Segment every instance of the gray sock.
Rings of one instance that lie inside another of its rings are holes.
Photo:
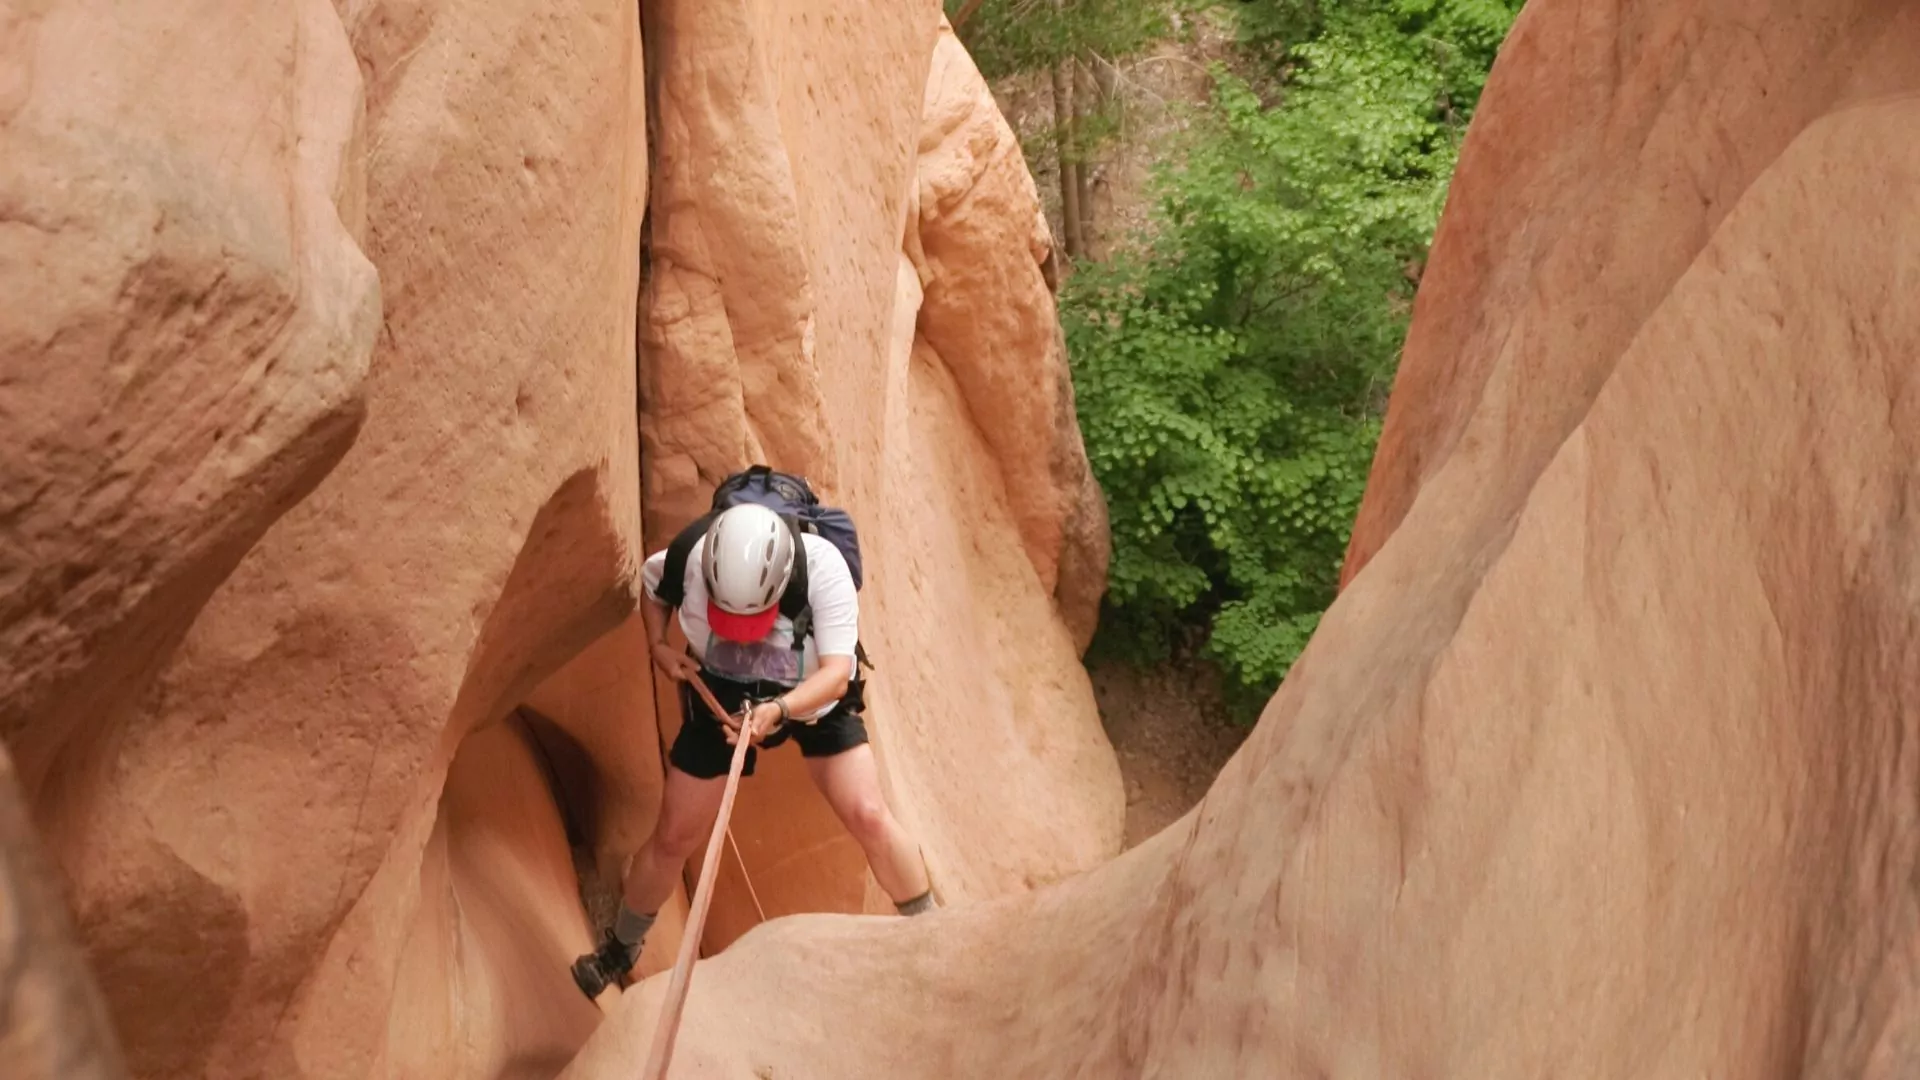
[[[936,906],[931,889],[915,898],[896,904],[897,911],[903,916],[914,916],[935,910]]]
[[[628,946],[630,953],[637,956],[645,937],[657,918],[657,914],[641,914],[633,912],[623,903],[618,913],[614,928],[615,937],[622,943]]]

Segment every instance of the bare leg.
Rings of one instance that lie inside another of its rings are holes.
[[[830,757],[805,759],[811,778],[854,839],[860,844],[881,887],[898,904],[922,896],[931,888],[919,847],[893,815],[882,794],[871,746],[864,744]]]
[[[709,833],[725,790],[723,777],[701,781],[668,764],[659,819],[651,836],[634,857],[625,878],[623,902],[610,937],[593,952],[577,958],[569,971],[586,997],[596,1001],[608,987],[623,981],[638,957],[641,944],[661,906],[671,894],[688,858]]]
[[[659,819],[651,836],[633,858],[624,881],[624,904],[633,912],[651,915],[657,913],[680,881],[687,859],[708,840],[724,791],[724,777],[697,779],[668,763]]]

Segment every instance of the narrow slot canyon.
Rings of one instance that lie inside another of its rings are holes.
[[[1249,233],[1354,239],[1288,202],[1330,155],[1372,165],[1389,128],[1450,179],[1403,198],[1399,173],[1359,191],[1426,214],[1420,243],[1392,234],[1368,258],[1417,286],[1399,351],[1363,373],[1371,400],[1344,554],[1307,547],[1337,588],[1305,619],[1207,585],[1256,647],[1278,626],[1292,648],[1255,725],[1183,742],[1159,721],[1226,692],[1188,675],[1089,674],[1089,646],[1118,592],[1152,593],[1148,546],[1207,580],[1222,460],[1284,539],[1315,489],[1234,418],[1247,395],[1295,412],[1292,378],[1341,352],[1316,336],[1352,313],[1332,302],[1265,338],[1210,307],[1233,266],[1143,249],[1165,296],[1066,257],[1022,142],[941,3],[803,0],[271,0],[33,0],[0,22],[0,581],[0,1077],[16,1080],[605,1080],[639,1074],[687,931],[696,853],[622,992],[589,1002],[568,972],[613,921],[628,860],[653,831],[681,706],[647,649],[642,567],[734,471],[759,462],[803,476],[860,530],[859,639],[873,659],[865,719],[885,801],[919,846],[941,906],[903,919],[791,743],[761,756],[734,809],[669,1074],[681,1080],[1662,1076],[1902,1080],[1920,1063],[1920,318],[1908,300],[1920,280],[1920,0],[1562,0],[1335,9],[1408,48],[1388,69],[1434,64],[1425,9],[1502,15],[1457,146],[1441,146],[1433,87],[1414,86],[1408,128],[1345,121],[1380,104],[1373,53],[1274,75],[1277,94],[1223,94],[1228,150],[1261,153],[1264,174],[1217,155],[1196,172],[1266,207],[1169,197],[1157,211],[1232,248]],[[1119,516],[1117,475],[1166,505],[1160,526]],[[1346,269],[1286,246],[1276,287]],[[1142,329],[1089,372],[1086,335]],[[1081,9],[960,4],[953,19]],[[1341,56],[1327,28],[1302,56]]]
[[[402,1075],[436,1074],[490,1080],[527,1080],[558,1075],[604,1018],[574,987],[567,966],[611,925],[627,860],[654,828],[664,773],[662,752],[678,729],[678,705],[664,680],[657,701],[642,619],[633,615],[582,649],[504,715],[467,733],[452,754],[420,859],[418,896],[398,958],[390,1026],[395,1035],[432,1031],[433,1039],[395,1038],[389,1066]],[[807,911],[891,911],[860,856],[792,754],[767,754],[736,811],[699,955],[712,956],[767,919]],[[669,969],[682,943],[690,888],[700,873],[704,843],[656,923],[632,975],[636,982]]]

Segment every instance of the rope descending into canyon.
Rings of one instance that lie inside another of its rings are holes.
[[[729,820],[744,768],[746,753],[753,739],[751,705],[745,710],[722,797],[707,848],[695,892],[643,1075],[646,1080],[664,1080],[670,1061],[695,960],[717,876],[723,839],[730,836]],[[687,680],[717,718],[727,715],[698,676]]]
[[[767,922],[767,915],[754,887],[751,876],[747,871],[738,844],[729,827],[726,831],[726,842],[733,851],[735,864],[739,871],[741,880],[745,887],[750,901],[754,908],[758,923]]]

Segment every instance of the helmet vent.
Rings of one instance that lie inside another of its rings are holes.
[[[743,503],[718,514],[711,525],[707,537],[705,574],[710,596],[721,609],[741,614],[762,612],[774,604],[788,584],[796,558],[795,537],[782,518],[766,507]]]

